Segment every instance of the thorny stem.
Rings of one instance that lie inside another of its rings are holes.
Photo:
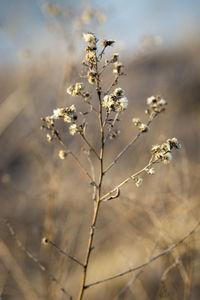
[[[100,202],[101,194],[101,190],[103,178],[103,169],[104,149],[104,133],[103,118],[102,111],[101,92],[100,81],[99,77],[98,68],[98,60],[96,56],[96,62],[95,66],[97,75],[97,79],[96,88],[98,97],[99,105],[99,122],[100,126],[101,142],[101,146],[99,158],[100,158],[100,163],[99,178],[97,187],[96,202],[94,202],[94,211],[91,225],[90,229],[90,233],[88,241],[88,244],[86,252],[85,261],[84,265],[82,281],[79,295],[78,300],[82,300],[86,286],[85,283],[86,283],[86,279],[88,267],[90,259],[91,252],[93,248],[93,242],[95,231],[97,219],[100,207],[101,201]],[[103,50],[102,53],[103,55]]]
[[[104,175],[105,174],[111,169],[125,152],[129,149],[131,145],[135,143],[137,140],[143,133],[142,131],[139,131],[137,135],[125,146],[122,150],[114,159],[110,164],[104,171]],[[158,114],[159,113],[156,113],[152,115],[149,120],[147,124],[147,126],[150,126],[152,122]]]
[[[173,244],[165,250],[156,255],[151,258],[146,262],[135,267],[129,269],[125,271],[101,280],[94,282],[91,283],[86,286],[85,287],[85,288],[89,288],[90,287],[116,278],[121,277],[129,273],[142,269],[151,263],[159,258],[168,254],[175,248],[179,246],[181,244],[193,234],[195,233],[197,229],[200,225],[200,220],[191,231],[187,233],[184,237],[177,242]]]

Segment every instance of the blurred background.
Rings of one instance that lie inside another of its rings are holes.
[[[131,121],[133,117],[139,117],[145,122],[146,98],[153,95],[161,95],[168,101],[167,110],[154,121],[148,134],[144,134],[108,174],[103,185],[106,191],[143,167],[148,162],[151,146],[176,136],[182,144],[182,149],[175,153],[171,164],[157,167],[155,176],[144,177],[144,183],[138,190],[132,182],[123,188],[119,198],[104,204],[100,212],[95,239],[95,245],[88,275],[88,283],[110,276],[142,263],[180,239],[193,228],[200,217],[199,203],[200,127],[200,2],[196,0],[190,1],[123,0],[85,1],[0,0],[0,147],[1,151],[0,164],[0,215],[1,219],[0,242],[0,299],[68,299],[46,273],[42,272],[18,245],[3,221],[4,217],[9,220],[22,244],[41,262],[76,299],[81,278],[80,267],[50,247],[41,246],[42,237],[47,236],[63,249],[83,261],[86,247],[93,206],[91,198],[92,189],[84,175],[69,157],[63,162],[57,157],[61,147],[55,143],[48,143],[44,132],[40,131],[41,117],[51,115],[54,108],[76,104],[82,112],[88,109],[81,101],[68,95],[65,89],[72,83],[81,81],[82,68],[80,64],[84,57],[84,44],[81,33],[92,31],[101,39],[114,39],[117,43],[107,52],[108,58],[114,52],[119,52],[127,75],[121,78],[120,84],[129,100],[129,108],[122,115],[117,125],[121,132],[119,137],[108,142],[106,150],[106,166],[137,132]],[[198,232],[169,255],[158,260],[147,267],[140,273],[135,273],[92,287],[86,291],[85,299],[127,299],[188,299],[197,300],[200,296],[200,241]],[[69,136],[63,126],[58,124],[67,145],[72,149],[88,169],[88,162],[82,150],[83,145],[78,136]],[[98,146],[95,120],[91,115],[88,127],[91,142]],[[104,78],[105,85],[112,80],[112,70],[108,70]]]

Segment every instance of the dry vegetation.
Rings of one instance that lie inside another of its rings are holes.
[[[93,212],[93,202],[91,198],[91,187],[79,168],[69,156],[63,161],[58,158],[59,144],[50,144],[44,140],[44,135],[40,130],[40,117],[52,113],[53,108],[71,105],[75,101],[64,92],[67,86],[79,80],[77,75],[80,71],[78,62],[74,67],[79,71],[75,74],[63,66],[63,58],[52,59],[47,53],[41,57],[28,58],[30,63],[16,69],[9,69],[7,65],[1,67],[0,77],[1,103],[0,137],[1,157],[0,165],[1,193],[0,270],[0,294],[2,299],[66,299],[70,298],[60,288],[64,288],[77,299],[82,275],[82,267],[61,253],[60,248],[79,260],[84,261],[89,229]],[[135,55],[123,62],[126,67],[126,75],[121,80],[120,85],[126,92],[129,103],[128,109],[120,117],[120,137],[109,141],[107,147],[106,166],[137,132],[131,121],[134,116],[144,118],[145,99],[151,94],[163,94],[168,101],[167,110],[153,122],[149,132],[144,134],[138,140],[109,172],[105,182],[105,192],[109,190],[124,178],[141,169],[148,160],[152,145],[163,142],[169,137],[177,136],[182,145],[182,150],[174,155],[173,163],[165,167],[159,165],[154,176],[146,176],[143,185],[138,189],[132,181],[124,187],[118,198],[103,204],[97,224],[90,266],[88,270],[87,283],[91,283],[130,269],[142,264],[182,239],[191,231],[200,219],[199,208],[199,137],[200,121],[199,117],[200,105],[199,101],[200,83],[200,44],[194,41],[194,44],[178,46],[173,49]],[[199,230],[166,255],[140,269],[118,278],[94,286],[85,290],[85,299],[109,300],[126,299],[178,299],[197,300],[200,296],[200,279]],[[83,144],[77,136],[66,135],[64,141],[76,154],[86,167],[88,167],[87,157],[82,150]],[[94,126],[89,131],[91,144],[99,146]],[[59,249],[50,244],[41,245],[41,241],[44,236],[55,243]],[[79,100],[75,100],[84,111],[86,106]],[[63,122],[59,122],[59,129],[64,131]],[[9,220],[10,227],[5,224],[4,219]],[[17,234],[16,241],[12,227]],[[109,78],[109,74],[105,74],[105,78]]]

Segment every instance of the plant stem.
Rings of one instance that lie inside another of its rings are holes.
[[[100,202],[101,196],[101,190],[103,178],[103,169],[104,149],[104,128],[102,111],[101,92],[100,82],[98,70],[98,61],[96,58],[96,64],[97,82],[97,86],[96,88],[98,97],[99,105],[99,122],[100,126],[101,142],[101,146],[99,158],[100,159],[99,178],[97,188],[97,194],[94,210],[91,227],[90,228],[90,233],[88,241],[88,245],[87,247],[84,265],[83,274],[78,300],[82,300],[83,298],[86,285],[85,286],[86,280],[87,272],[91,254],[91,252],[93,248],[93,242],[95,231],[97,219],[100,207],[101,201]]]

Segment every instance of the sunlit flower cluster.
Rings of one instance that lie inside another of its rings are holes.
[[[156,145],[152,146],[151,153],[152,151],[152,156],[148,166],[140,172],[140,175],[134,176],[132,178],[134,181],[137,187],[139,187],[141,186],[143,182],[143,178],[141,177],[141,173],[144,172],[145,172],[149,175],[153,175],[155,174],[155,170],[153,166],[155,163],[162,162],[165,164],[169,164],[172,159],[172,154],[171,152],[173,148],[178,149],[182,148],[181,147],[181,145],[178,140],[178,139],[174,137],[175,138],[169,139],[167,141],[160,145]],[[137,123],[137,119],[135,119],[136,124]]]
[[[85,58],[86,62],[84,61],[83,60],[82,64],[88,67],[88,74],[87,72],[88,82],[91,84],[93,84],[97,82],[97,78],[96,65],[98,60],[96,52],[97,48],[97,39],[94,34],[89,32],[90,33],[84,34],[83,35],[84,39],[88,44],[85,49],[86,50],[86,54]]]
[[[168,164],[172,159],[172,156],[171,151],[174,147],[176,149],[180,149],[181,148],[181,144],[178,142],[177,138],[173,137],[175,138],[169,139],[164,143],[160,145],[154,145],[151,150],[152,153],[154,158],[158,160],[161,160],[164,164]]]
[[[164,110],[166,105],[167,105],[167,101],[161,97],[159,96],[152,96],[148,98],[147,97],[146,104],[148,105],[149,109],[146,111],[149,113],[154,112],[158,113]]]
[[[149,126],[141,122],[142,121],[138,118],[133,118],[132,121],[135,126],[139,128],[138,129],[142,132],[147,132],[149,130]]]
[[[115,62],[114,63],[113,74],[116,75],[116,76],[121,74],[122,72],[122,68],[123,66],[121,62],[117,61]]]
[[[104,96],[102,106],[106,109],[109,114],[111,111],[120,112],[124,111],[128,106],[128,101],[127,97],[124,96],[124,91],[120,88],[116,88],[112,94]]]
[[[41,120],[43,123],[41,127],[41,129],[46,129],[50,131],[50,133],[47,133],[46,137],[48,142],[51,142],[53,139],[53,137],[58,137],[59,133],[58,132],[55,128],[55,121],[62,118],[66,123],[74,123],[77,119],[76,109],[75,105],[71,105],[71,106],[63,108],[58,108],[53,110],[53,114],[50,116],[46,116],[48,117],[41,118]]]
[[[86,33],[88,34],[84,33],[83,34],[83,35],[85,42],[89,42],[89,43],[93,41],[94,39],[94,35],[91,33]]]
[[[79,83],[79,82],[75,84],[70,86],[70,87],[67,88],[67,93],[73,96],[81,95],[80,94],[81,90],[83,90],[83,83]]]
[[[71,106],[64,108],[58,108],[54,110],[53,111],[53,115],[49,118],[52,118],[54,120],[58,119],[63,118],[65,122],[70,123],[76,120],[77,120],[76,109],[74,105],[71,105]]]
[[[78,126],[75,124],[71,124],[69,128],[69,132],[71,135],[75,135],[79,130]]]

